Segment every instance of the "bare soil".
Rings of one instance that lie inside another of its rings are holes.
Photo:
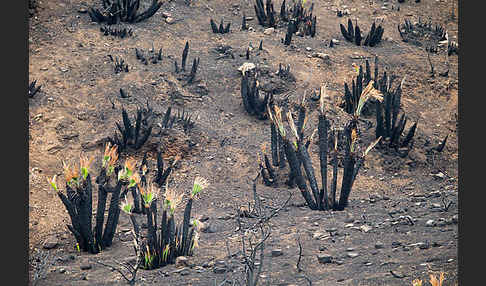
[[[267,36],[257,22],[252,1],[199,0],[187,6],[183,0],[167,1],[154,16],[143,22],[126,26],[133,30],[135,36],[122,39],[103,35],[98,24],[91,22],[88,15],[78,11],[97,1],[36,1],[37,10],[30,19],[29,38],[29,78],[42,85],[41,92],[29,100],[29,258],[31,282],[37,285],[118,285],[125,282],[118,272],[98,263],[113,264],[133,256],[132,238],[126,230],[130,228],[129,218],[123,214],[112,247],[96,255],[76,252],[74,238],[66,227],[70,219],[61,201],[45,180],[57,174],[62,178],[62,160],[77,159],[81,152],[100,156],[106,138],[113,135],[123,107],[131,114],[147,101],[161,116],[168,106],[199,115],[194,128],[188,132],[176,130],[160,144],[151,139],[141,151],[129,153],[140,161],[146,150],[153,159],[157,148],[161,148],[166,159],[179,154],[182,158],[171,178],[170,186],[188,193],[196,174],[207,178],[211,184],[193,205],[193,216],[206,216],[214,232],[201,234],[201,243],[184,272],[173,265],[151,271],[139,270],[136,284],[195,285],[219,285],[226,277],[242,275],[240,236],[235,218],[238,209],[252,201],[252,181],[258,169],[257,161],[262,144],[269,144],[270,132],[269,123],[249,116],[242,105],[238,67],[247,61],[244,56],[250,43],[254,47],[249,60],[261,68],[277,72],[279,63],[290,66],[296,82],[280,82],[267,78],[268,83],[284,89],[275,98],[296,102],[326,82],[328,87],[326,106],[331,121],[339,122],[348,117],[339,106],[344,93],[343,82],[350,83],[354,75],[353,63],[364,65],[364,58],[379,57],[380,69],[406,79],[403,88],[402,109],[410,119],[406,129],[417,120],[418,126],[414,148],[405,159],[381,149],[371,151],[354,185],[348,209],[340,212],[311,211],[305,204],[297,188],[289,189],[284,185],[269,188],[258,182],[257,191],[267,205],[277,207],[285,201],[289,190],[293,195],[292,202],[271,220],[272,233],[266,246],[264,267],[260,281],[262,285],[308,285],[304,275],[315,285],[412,285],[411,280],[418,278],[428,281],[429,274],[445,272],[445,285],[457,285],[458,146],[457,141],[458,64],[457,55],[449,56],[450,71],[447,78],[436,75],[447,69],[445,50],[429,55],[437,73],[432,79],[425,49],[402,41],[396,27],[408,18],[413,22],[419,18],[444,26],[452,40],[457,41],[457,1],[406,1],[402,4],[392,1],[314,1],[314,13],[317,17],[317,37],[293,37],[291,47],[283,46],[286,28],[279,28]],[[376,47],[365,47],[346,42],[339,30],[339,23],[346,24],[348,17],[357,21],[365,35],[374,19],[383,20],[383,41]],[[195,83],[186,87],[174,72],[173,59],[179,60],[186,41],[190,43],[188,63],[198,56],[200,61]],[[153,47],[157,50],[162,47],[164,59],[160,63],[144,65],[135,58],[135,48],[147,50]],[[229,34],[212,34],[209,18],[232,22]],[[107,55],[122,57],[131,70],[116,74]],[[215,50],[220,45],[231,45],[235,58],[220,58]],[[215,274],[213,263],[224,259],[231,267],[226,274]],[[253,31],[240,31],[242,14],[255,18],[248,22]],[[439,143],[448,134],[446,148],[440,153],[426,151]],[[311,105],[309,133],[317,121],[317,105]],[[299,273],[296,267],[299,250],[297,237],[301,240],[303,251],[300,266],[304,271]],[[316,258],[321,253],[332,255],[332,263],[320,264]],[[370,143],[374,137],[373,128],[363,131],[362,141]],[[312,161],[318,163],[318,147],[311,144]],[[42,248],[46,240],[54,240],[58,245],[50,250]],[[166,23],[162,12],[169,12],[176,21],[172,24]],[[329,60],[308,56],[320,51],[329,55]],[[349,10],[350,16],[337,17],[336,8]],[[129,99],[119,98],[120,87],[129,92]],[[284,255],[272,257],[271,250],[281,248]],[[339,39],[339,44],[329,49],[329,40]],[[257,51],[259,41],[263,39],[263,51]],[[446,211],[441,207],[444,203],[453,202]],[[82,264],[91,264],[91,269],[81,270]],[[357,252],[358,256],[350,259],[348,252]],[[281,0],[275,0],[275,9],[280,8]],[[364,119],[374,126],[374,118]],[[228,259],[227,242],[232,256]],[[100,161],[93,163],[99,169]],[[377,241],[384,246],[376,248]]]

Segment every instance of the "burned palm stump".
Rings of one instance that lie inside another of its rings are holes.
[[[182,194],[177,196],[173,190],[166,188],[162,206],[162,211],[160,223],[158,223],[157,194],[159,192],[152,184],[145,187],[140,187],[142,198],[142,206],[145,210],[147,232],[145,237],[140,242],[138,257],[142,262],[142,267],[147,270],[156,269],[170,264],[174,264],[177,257],[182,256],[191,256],[198,245],[199,236],[198,229],[198,221],[190,219],[191,215],[192,205],[198,193],[208,185],[204,179],[197,177],[194,183],[193,188],[186,204],[182,222],[178,224],[175,218],[175,211],[182,198]],[[133,228],[135,233],[139,233],[141,229],[139,224],[133,214],[133,205],[127,201],[121,206],[122,210],[130,216]]]
[[[194,58],[193,61],[191,69],[189,74],[186,71],[186,63],[189,51],[189,42],[187,41],[183,50],[181,60],[181,68],[179,71],[179,67],[176,60],[175,62],[174,60],[175,72],[177,74],[181,73],[181,76],[177,78],[179,79],[177,80],[185,80],[186,82],[183,86],[192,84],[195,80],[196,75],[200,60],[200,58]]]
[[[258,119],[263,120],[267,119],[267,105],[272,101],[273,97],[273,93],[266,93],[263,99],[262,97],[261,99],[259,87],[257,83],[255,68],[254,70],[243,72],[242,75],[241,82],[241,86],[240,90],[243,103],[245,109],[249,114],[257,117]]]
[[[151,17],[159,10],[163,3],[156,0],[152,0],[149,6],[143,12],[139,12],[140,8],[141,0],[102,0],[102,9],[98,9],[93,7],[89,7],[88,11],[91,21],[99,23],[106,23],[109,25],[116,24],[120,22],[137,23],[142,21]]]
[[[337,157],[338,149],[336,132],[330,130],[330,124],[326,117],[323,106],[323,101],[321,96],[317,133],[318,133],[319,157],[322,188],[319,188],[314,169],[308,149],[312,136],[308,138],[305,137],[304,131],[307,120],[306,109],[304,106],[304,101],[300,104],[297,123],[295,123],[290,111],[286,114],[290,131],[284,126],[281,114],[280,108],[275,106],[275,113],[271,114],[270,117],[282,139],[283,145],[279,145],[279,149],[283,147],[286,160],[290,166],[289,181],[291,185],[296,184],[309,208],[313,210],[344,210],[348,203],[349,196],[351,192],[353,184],[368,152],[376,145],[381,138],[374,142],[363,152],[359,152],[360,148],[357,143],[358,135],[357,124],[357,120],[353,119],[349,122],[344,130],[344,135],[345,139],[344,146],[344,170],[341,185],[339,200],[336,200],[336,193],[338,162]],[[331,155],[333,168],[332,179],[328,192],[327,176],[328,172],[328,156]],[[329,132],[333,143],[333,147],[329,148],[328,144],[329,138]],[[272,158],[276,159],[274,148],[272,146]],[[269,163],[266,163],[268,171],[269,169]],[[272,142],[278,141],[273,137]]]
[[[255,0],[254,8],[255,10],[256,16],[260,25],[264,27],[275,27],[276,25],[275,13],[274,8],[272,1],[273,0],[266,0],[265,4],[264,5],[263,0]]]
[[[314,37],[316,33],[316,23],[317,17],[312,15],[313,7],[314,3],[312,3],[309,9],[305,9],[301,1],[297,1],[297,3],[294,3],[293,7],[289,9],[285,6],[285,2],[283,0],[280,15],[280,19],[285,22],[288,22],[286,35],[283,41],[284,45],[290,45],[292,38],[294,34],[302,37],[305,36],[309,36]]]
[[[430,50],[437,52],[439,46],[439,42],[447,40],[447,31],[440,25],[434,25],[430,22],[422,22],[420,18],[417,23],[412,23],[407,18],[402,26],[399,23],[397,27],[403,42],[407,42],[419,47],[425,46]]]
[[[362,43],[363,37],[360,29],[357,23],[353,26],[351,19],[348,19],[348,29],[342,24],[340,24],[340,29],[343,37],[349,42],[355,43],[359,47]],[[364,46],[374,47],[380,42],[381,42],[384,30],[381,25],[376,26],[374,21],[369,32],[366,37],[363,43]]]
[[[43,85],[39,85],[36,87],[37,80],[35,80],[29,84],[28,95],[29,98],[33,98],[40,90],[42,86]]]
[[[114,59],[111,55],[107,55],[114,64],[114,70],[115,74],[117,74],[124,71],[125,72],[129,72],[129,69],[128,64],[125,63],[124,59],[116,57]]]
[[[119,205],[120,197],[124,196],[130,187],[134,185],[136,180],[134,176],[134,163],[130,158],[126,161],[123,167],[115,166],[118,156],[116,146],[111,146],[108,144],[105,149],[100,172],[96,179],[98,187],[98,197],[96,215],[94,229],[92,225],[93,220],[92,199],[93,186],[89,166],[94,158],[89,159],[84,157],[80,157],[80,166],[74,166],[64,165],[64,174],[66,181],[65,187],[66,193],[57,188],[56,175],[50,182],[51,186],[54,188],[69,214],[71,222],[67,226],[75,238],[77,243],[76,247],[78,251],[83,251],[95,254],[112,245],[113,238],[118,224],[120,210]],[[107,200],[109,193],[111,197],[109,201],[108,217],[103,228]]]
[[[375,134],[376,138],[384,138],[380,143],[380,147],[387,146],[394,149],[401,158],[406,157],[413,146],[413,140],[417,126],[417,122],[414,123],[409,129],[404,137],[402,137],[408,119],[404,113],[398,118],[400,112],[401,106],[402,87],[404,82],[404,78],[393,90],[392,85],[393,79],[388,77],[384,71],[382,78],[377,82],[379,90],[382,96],[383,100],[378,100],[375,102],[376,110],[376,125]]]
[[[154,48],[153,47],[146,52],[145,52],[141,49],[139,49],[135,48],[135,54],[137,59],[141,62],[146,65],[148,65],[148,63],[156,64],[163,59],[162,56],[162,48],[161,48],[156,52]]]
[[[123,28],[113,28],[109,26],[102,26],[101,25],[100,30],[103,34],[103,35],[107,36],[109,35],[118,37],[123,39],[123,38],[132,36],[134,34],[133,33],[132,29]]]
[[[230,31],[230,27],[231,23],[227,23],[225,27],[224,23],[222,18],[219,27],[216,24],[213,19],[210,19],[210,23],[211,27],[213,33],[218,33],[222,34],[229,33]]]
[[[136,115],[135,121],[135,125],[133,125],[125,109],[122,109],[123,127],[120,123],[116,122],[117,129],[120,134],[121,135],[115,134],[113,138],[107,138],[113,144],[119,146],[119,151],[121,152],[129,148],[131,149],[138,150],[142,147],[143,144],[147,142],[149,138],[152,133],[153,123],[152,117],[150,112],[144,114],[144,112],[139,108]]]

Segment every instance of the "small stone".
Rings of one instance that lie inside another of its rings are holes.
[[[420,242],[419,244],[418,242],[418,247],[421,249],[428,249],[430,247],[429,243]]]
[[[162,16],[163,18],[167,18],[173,16],[169,13],[167,12],[162,12]]]
[[[87,9],[84,7],[82,7],[78,9],[78,12],[83,14],[86,13],[87,13]]]
[[[311,51],[313,49],[310,47],[306,47],[306,51]]]
[[[322,244],[319,248],[319,251],[323,251],[327,250],[327,247],[323,245]]]
[[[362,225],[361,227],[360,225],[360,230],[366,233],[372,229],[372,227],[366,225]]]
[[[327,54],[320,52],[315,52],[317,53],[313,53],[312,56],[313,57],[320,58],[326,60],[330,59],[330,56]]]
[[[351,252],[355,250],[354,248],[347,248],[346,251]]]
[[[352,223],[348,223],[350,224],[346,224],[345,227],[345,228],[349,228],[354,226],[354,224]]]
[[[190,272],[188,268],[183,268],[182,271],[181,271],[178,273],[182,276],[185,276],[190,274]]]
[[[457,224],[458,222],[458,215],[457,214],[453,216],[452,215],[451,221],[452,223]]]
[[[318,254],[317,257],[319,263],[323,264],[327,263],[331,263],[332,261],[332,256],[327,254]]]
[[[59,273],[65,273],[66,271],[66,269],[64,268],[60,268],[59,271]]]
[[[49,69],[47,67],[43,67],[39,69],[42,71],[46,71]]]
[[[167,17],[165,20],[166,23],[169,24],[173,24],[175,21],[175,19],[171,17]]]
[[[440,172],[436,174],[432,174],[434,177],[442,179],[446,176],[441,172]]]
[[[279,249],[273,249],[271,253],[272,257],[276,257],[284,255],[283,254],[283,253],[282,249],[278,248]]]
[[[337,39],[333,39],[331,40],[335,46],[336,45],[337,45],[341,42]]]
[[[431,219],[426,222],[426,226],[429,227],[435,226],[435,221]]]
[[[43,244],[43,248],[48,250],[57,247],[58,243],[58,240],[56,238],[52,237],[48,238],[47,238]]]
[[[384,244],[381,242],[376,242],[375,245],[375,249],[383,249],[384,248]]]
[[[264,32],[265,35],[269,35],[273,33],[275,29],[272,27],[265,29]]]
[[[217,274],[221,274],[226,272],[226,267],[215,267],[213,270],[213,272]]]
[[[370,266],[374,263],[370,262],[367,262],[363,264],[366,266]]]
[[[347,255],[349,258],[354,258],[360,255],[358,254],[360,253],[354,252],[348,252]]]
[[[87,262],[88,263],[83,263],[80,265],[80,269],[83,270],[88,270],[92,268],[92,265],[91,264]]]
[[[176,258],[175,265],[177,267],[181,267],[188,266],[188,258],[184,256],[180,256]]]

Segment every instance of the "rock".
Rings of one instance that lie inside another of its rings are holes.
[[[246,62],[244,64],[243,62],[243,66],[242,64],[238,69],[243,75],[247,72],[252,70],[256,68],[255,64]]]
[[[272,257],[276,257],[284,255],[283,254],[283,253],[282,249],[278,248],[279,249],[273,249],[271,253]]]
[[[44,241],[43,246],[44,249],[49,249],[47,250],[57,247],[58,243],[58,241],[55,237],[51,237],[49,238],[48,238]]]
[[[343,227],[348,228],[352,227],[355,225],[352,223],[348,223],[350,224],[347,224]]]
[[[66,271],[66,269],[64,268],[59,268],[58,272],[59,270],[59,273],[65,273]]]
[[[171,24],[175,23],[175,19],[171,17],[167,17],[165,20],[165,21],[167,24]]]
[[[442,172],[440,172],[436,174],[432,174],[432,176],[435,176],[433,177],[441,179],[445,178],[445,176]]]
[[[185,276],[190,274],[190,272],[188,268],[183,268],[182,271],[179,272],[181,276]]]
[[[312,57],[321,58],[319,59],[329,60],[330,58],[331,57],[327,54],[320,52],[315,52],[317,53],[313,53],[312,56]]]
[[[332,41],[334,45],[338,45],[340,41],[337,39],[333,39],[330,41]]]
[[[402,274],[402,273],[395,270],[390,270],[390,272],[394,277],[399,278],[403,278],[406,276]]]
[[[201,232],[206,233],[213,233],[217,232],[217,230],[213,224],[209,223],[200,223],[202,224],[201,228]]]
[[[349,258],[354,258],[360,255],[358,254],[360,253],[354,252],[348,252],[347,255]]]
[[[328,254],[318,254],[317,257],[319,263],[323,264],[327,263],[331,263],[332,261],[332,256]]]
[[[362,225],[361,227],[360,225],[360,230],[366,233],[372,229],[372,227],[367,225]]]
[[[177,267],[181,267],[188,266],[188,258],[184,256],[180,256],[176,258],[175,265]]]
[[[88,270],[92,268],[92,265],[88,262],[84,262],[86,263],[82,263],[80,266],[80,269],[83,270]]]
[[[264,30],[264,34],[267,35],[269,35],[273,33],[275,29],[272,27],[270,28],[268,28]]]
[[[327,247],[323,245],[322,244],[319,248],[319,251],[322,251],[327,250]]]
[[[435,221],[431,219],[426,222],[426,226],[429,227],[435,226]]]
[[[87,13],[87,9],[88,8],[82,7],[78,9],[78,13],[83,13],[81,14]]]
[[[381,242],[376,242],[375,245],[375,249],[383,249],[384,248],[384,244]]]
[[[353,220],[355,220],[353,215],[351,213],[347,213],[345,219],[344,218],[344,223],[351,223],[355,221]]]
[[[457,224],[458,222],[458,215],[457,214],[453,216],[452,215],[451,221],[452,223]]]
[[[167,18],[173,16],[169,13],[167,12],[162,12],[162,16],[163,18]]]
[[[419,242],[421,243],[419,243],[416,245],[420,248],[418,249],[428,249],[430,247],[429,243]]]
[[[311,51],[313,49],[310,47],[306,47],[306,51]]]
[[[329,236],[329,235],[320,231],[317,231],[313,233],[312,237],[316,240],[320,240],[325,238]]]
[[[226,272],[226,267],[222,267],[218,266],[219,267],[214,267],[213,270],[214,273],[217,274],[221,274]]]

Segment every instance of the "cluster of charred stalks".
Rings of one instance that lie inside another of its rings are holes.
[[[142,202],[142,207],[146,216],[147,222],[147,235],[142,239],[141,228],[134,215],[134,206],[126,200],[121,206],[122,210],[128,214],[132,222],[133,228],[135,248],[138,256],[137,262],[137,266],[141,266],[145,269],[154,269],[162,267],[166,265],[175,263],[175,259],[179,256],[190,256],[198,245],[199,235],[197,231],[197,221],[190,222],[191,211],[193,202],[200,191],[207,186],[207,182],[198,176],[195,180],[191,194],[185,207],[183,220],[181,224],[177,224],[174,215],[177,205],[181,202],[183,194],[177,195],[174,190],[170,189],[166,185],[165,196],[163,200],[162,217],[159,225],[157,219],[157,212],[158,190],[153,185],[139,186]]]
[[[123,28],[113,28],[109,26],[102,26],[101,25],[100,30],[106,36],[110,35],[122,38],[128,37],[133,35],[132,29]]]
[[[40,91],[42,85],[40,85],[36,87],[37,80],[35,80],[29,84],[28,95],[29,98],[33,98],[36,93]]]
[[[177,61],[174,61],[175,73],[185,72],[186,70],[186,63],[188,55],[189,49],[189,43],[187,40],[186,43],[182,53],[181,63],[181,67],[180,71],[178,66]],[[199,56],[196,60],[194,57],[193,62],[191,70],[189,74],[183,74],[185,79],[187,80],[187,81],[185,85],[191,84],[194,82],[199,64],[200,59]]]
[[[341,23],[340,26],[341,32],[345,39],[350,42],[354,42],[358,46],[360,46],[363,39],[360,28],[357,23],[353,26],[351,19],[348,19],[348,29]],[[373,47],[380,43],[382,39],[384,28],[379,24],[377,28],[374,21],[369,32],[365,39],[363,43],[364,46],[368,46]]]
[[[272,165],[266,157],[265,161],[265,167],[261,166],[261,174],[265,184],[271,184],[276,175],[273,166],[284,167],[286,160],[291,168],[287,185],[292,186],[297,185],[307,205],[313,210],[344,210],[348,203],[348,199],[354,182],[367,154],[378,142],[381,138],[372,143],[363,153],[357,143],[358,135],[357,118],[353,118],[344,129],[343,134],[339,134],[338,130],[330,130],[330,125],[325,114],[323,96],[321,96],[317,133],[319,137],[318,142],[322,188],[318,187],[314,169],[308,150],[312,137],[305,138],[304,129],[308,118],[306,114],[305,100],[300,104],[297,122],[295,123],[290,111],[285,115],[291,131],[289,133],[283,123],[282,110],[275,105],[273,111],[269,108],[272,134],[271,141]],[[338,165],[338,139],[340,135],[344,135],[344,167],[339,200],[336,200]],[[332,178],[329,194],[327,179],[329,150],[333,167]],[[306,177],[310,186],[311,194],[307,188]],[[329,136],[332,143],[329,148]],[[301,172],[304,167],[305,175]]]
[[[213,19],[210,19],[210,23],[211,27],[213,33],[218,33],[223,34],[228,33],[230,32],[230,28],[231,22],[227,23],[225,27],[222,18],[219,27],[216,24]]]
[[[251,115],[255,115],[258,119],[263,120],[267,119],[267,105],[271,102],[273,98],[273,94],[269,93],[266,93],[263,99],[260,97],[260,93],[259,88],[256,77],[256,68],[248,71],[243,71],[241,81],[241,95],[244,107],[247,112]]]
[[[316,16],[313,16],[312,14],[314,3],[312,3],[309,10],[305,9],[301,1],[297,1],[292,8],[288,11],[285,5],[285,0],[282,3],[280,14],[282,21],[288,22],[287,28],[287,32],[284,41],[284,45],[290,45],[292,38],[293,34],[304,36],[309,36],[314,37],[316,33]]]
[[[129,72],[129,68],[127,63],[126,65],[124,59],[116,57],[113,59],[112,55],[108,55],[108,56],[113,63],[114,61],[114,70],[115,74],[117,74],[124,71],[125,72]]]
[[[136,58],[142,62],[143,64],[148,65],[149,62],[153,64],[157,64],[160,61],[162,61],[162,48],[159,49],[157,53],[153,47],[152,46],[145,55],[144,51],[141,48],[140,50],[136,48],[135,49]]]
[[[138,108],[135,120],[135,125],[132,125],[131,121],[125,109],[122,109],[123,126],[116,122],[117,128],[121,135],[115,134],[113,138],[107,138],[113,144],[119,146],[119,150],[120,152],[128,148],[136,150],[140,149],[142,145],[146,142],[152,133],[153,125],[153,120],[151,112],[145,112],[140,108]]]
[[[140,0],[102,0],[102,9],[100,10],[91,6],[88,10],[88,14],[93,22],[102,23],[106,23],[109,25],[116,24],[120,22],[137,23],[149,18],[155,14],[159,10],[163,3],[157,0],[153,0],[148,8],[143,12],[139,13],[140,4]]]
[[[77,242],[77,246],[78,251],[85,251],[94,254],[99,252],[107,247],[111,246],[118,223],[120,210],[119,205],[120,198],[125,195],[135,179],[133,175],[134,171],[134,162],[130,159],[126,161],[123,167],[116,165],[118,157],[117,148],[108,144],[105,149],[102,161],[102,167],[96,179],[98,187],[98,197],[95,226],[92,229],[92,193],[93,185],[91,180],[90,167],[93,157],[89,159],[81,156],[80,161],[80,166],[71,166],[64,164],[64,174],[66,181],[65,187],[66,193],[57,188],[56,176],[49,182],[60,198],[69,214],[71,221],[71,225],[67,225],[68,229],[72,232]],[[103,230],[104,216],[108,194],[111,194],[107,220]]]
[[[182,125],[183,129],[185,132],[193,128],[195,124],[195,122],[192,117],[193,115],[192,113],[186,112],[183,108],[182,112],[179,110],[177,110],[177,114],[173,115],[171,115],[172,109],[172,107],[168,107],[168,108],[164,116],[163,121],[161,125],[163,129],[169,129],[173,127],[174,123],[179,123]]]
[[[427,48],[432,51],[437,48],[438,41],[442,41],[447,40],[447,32],[441,25],[437,25],[433,26],[431,22],[422,22],[419,17],[419,21],[415,24],[411,23],[407,18],[402,26],[399,23],[397,27],[403,42],[409,42],[415,45],[419,46],[423,46],[423,41],[432,42],[432,44],[428,44]]]
[[[395,149],[401,157],[407,156],[413,145],[413,139],[417,125],[417,121],[412,125],[403,140],[401,137],[408,119],[403,112],[398,122],[397,120],[401,107],[402,86],[404,79],[393,89],[392,86],[395,77],[387,75],[386,70],[379,79],[378,62],[378,57],[375,57],[374,68],[374,76],[372,80],[371,75],[371,68],[368,60],[366,60],[365,69],[360,65],[356,80],[352,80],[352,89],[350,90],[347,83],[344,83],[344,105],[342,106],[347,113],[351,114],[355,113],[359,105],[363,102],[369,103],[360,107],[359,114],[371,115],[373,110],[372,105],[375,105],[374,111],[376,112],[376,128],[375,132],[376,138],[382,138],[380,145],[387,144]]]
[[[272,0],[266,0],[266,2],[264,6],[263,0],[255,0],[254,8],[259,24],[263,26],[264,27],[275,27],[276,25],[276,17],[275,19],[276,14],[274,10],[274,6],[273,5]]]

